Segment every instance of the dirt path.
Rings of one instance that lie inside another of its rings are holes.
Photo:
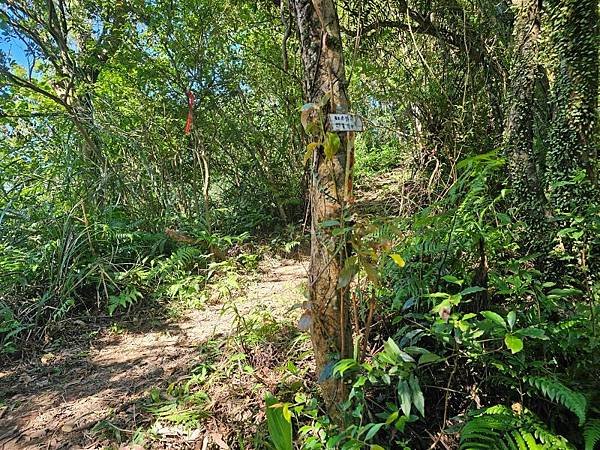
[[[136,402],[147,395],[150,389],[181,376],[198,360],[196,347],[216,334],[230,334],[234,329],[234,314],[231,310],[223,312],[223,304],[208,307],[203,310],[189,312],[186,317],[174,322],[145,323],[143,318],[138,318],[131,330],[116,332],[97,328],[91,332],[97,334],[85,344],[63,345],[63,348],[0,370],[0,450],[43,449],[102,449],[106,443],[98,442],[92,428],[104,418],[118,414],[128,415],[135,427],[136,417]],[[306,263],[293,260],[269,259],[262,262],[259,279],[245,287],[246,294],[234,301],[240,315],[259,309],[268,310],[275,317],[286,317],[292,304],[303,302],[302,288],[306,278]]]

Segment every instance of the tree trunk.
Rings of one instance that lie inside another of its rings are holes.
[[[352,334],[349,316],[349,300],[346,288],[338,289],[338,279],[346,257],[346,240],[344,236],[332,236],[333,227],[323,227],[322,223],[329,220],[338,220],[343,227],[345,207],[351,195],[351,178],[353,158],[353,136],[349,133],[339,133],[341,145],[338,152],[330,158],[325,157],[322,145],[312,155],[312,171],[309,191],[311,218],[311,258],[309,280],[310,285],[311,335],[315,356],[318,376],[325,402],[333,417],[339,417],[338,403],[347,398],[345,386],[342,380],[332,378],[332,369],[336,362],[351,355]],[[333,0],[292,0],[292,9],[298,25],[304,71],[304,92],[306,101],[319,104],[327,95],[330,99],[323,107],[324,118],[328,112],[347,113],[349,108],[346,92],[346,83],[342,48],[337,11]]]
[[[517,218],[523,221],[527,229],[525,236],[528,242],[523,244],[527,245],[532,249],[538,249],[542,246],[547,246],[548,241],[544,238],[530,240],[532,233],[540,237],[547,236],[547,222],[546,218],[547,204],[537,162],[537,156],[534,151],[534,106],[535,88],[538,71],[538,42],[540,31],[541,0],[512,0],[515,12],[513,61],[510,71],[509,100],[509,109],[505,132],[505,151],[508,161],[508,168],[513,194],[513,204]]]
[[[568,213],[583,210],[597,194],[597,150],[594,135],[596,128],[598,101],[598,44],[599,22],[597,0],[554,0],[550,13],[553,29],[554,46],[558,54],[558,66],[555,73],[554,94],[555,109],[548,154],[548,183],[570,182],[580,173],[586,178],[577,184],[554,185],[552,195],[553,205],[558,211]]]
[[[553,89],[554,114],[547,157],[547,180],[550,186],[551,202],[561,228],[573,227],[582,231],[581,235],[565,235],[560,238],[563,251],[571,263],[562,266],[576,281],[586,280],[586,289],[590,284],[589,276],[596,278],[600,264],[600,251],[594,229],[597,218],[597,209],[600,199],[597,174],[598,167],[597,128],[599,73],[598,46],[600,28],[597,0],[549,0],[552,7],[549,13],[552,30],[552,42],[557,54],[557,64]]]

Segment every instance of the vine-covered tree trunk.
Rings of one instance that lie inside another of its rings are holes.
[[[312,155],[312,179],[310,183],[311,231],[311,259],[309,280],[310,286],[311,336],[315,354],[318,375],[324,398],[329,410],[335,415],[336,405],[345,399],[346,394],[343,382],[332,377],[333,366],[338,360],[349,356],[352,345],[352,336],[349,318],[349,303],[346,288],[338,289],[338,280],[345,261],[346,243],[343,236],[332,236],[333,227],[323,226],[327,221],[338,221],[343,225],[345,206],[351,194],[351,176],[353,156],[351,133],[339,133],[340,143],[337,153],[330,158],[326,157],[322,145]],[[342,45],[336,8],[333,0],[292,0],[293,10],[297,23],[301,45],[301,53],[304,69],[304,90],[306,101],[323,105],[323,118],[328,112],[347,113],[349,108],[347,96]]]
[[[550,15],[552,23],[552,36],[558,59],[558,66],[555,73],[554,94],[555,108],[547,159],[548,181],[551,185],[553,205],[558,212],[569,213],[584,210],[597,195],[597,142],[594,137],[597,119],[599,66],[598,61],[599,29],[598,0],[553,0]]]
[[[550,0],[551,7],[550,14],[552,42],[556,51],[557,63],[553,92],[554,102],[554,114],[547,157],[547,180],[550,187],[552,208],[562,227],[574,232],[562,232],[561,241],[564,251],[571,261],[570,268],[576,266],[584,273],[596,275],[599,261],[597,232],[593,230],[598,226],[596,209],[600,199],[597,174],[598,160],[597,120],[599,69],[598,53],[599,29],[598,0]],[[582,273],[574,273],[575,280],[582,281]]]
[[[513,59],[510,71],[508,108],[509,107],[505,133],[505,151],[508,161],[508,168],[513,193],[513,205],[517,216],[527,226],[527,239],[534,233],[540,238],[528,242],[531,248],[538,249],[547,245],[546,201],[537,162],[537,157],[534,151],[534,108],[535,86],[538,73],[538,42],[540,31],[541,0],[512,0],[515,14],[513,50]]]

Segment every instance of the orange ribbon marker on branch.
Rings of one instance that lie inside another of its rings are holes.
[[[193,109],[195,101],[195,97],[192,91],[188,91],[186,94],[188,98],[188,114],[184,132],[185,132],[186,135],[190,134],[192,128],[193,118]]]

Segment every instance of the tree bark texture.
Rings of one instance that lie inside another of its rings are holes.
[[[336,416],[337,405],[347,397],[343,381],[332,377],[332,369],[336,362],[351,355],[352,335],[349,317],[349,300],[346,288],[338,289],[338,281],[346,256],[346,244],[344,236],[333,236],[331,228],[321,226],[327,220],[338,220],[343,226],[345,206],[351,194],[351,178],[353,158],[353,134],[344,132],[339,134],[341,144],[338,152],[330,159],[326,158],[322,145],[312,154],[312,172],[309,190],[311,219],[311,258],[309,280],[310,285],[311,337],[314,349],[318,376],[325,402],[330,412]],[[341,39],[337,12],[334,0],[292,0],[291,5],[298,26],[304,72],[304,93],[306,102],[319,103],[324,97],[331,96],[322,112],[325,119],[330,112],[347,113],[349,109]]]

